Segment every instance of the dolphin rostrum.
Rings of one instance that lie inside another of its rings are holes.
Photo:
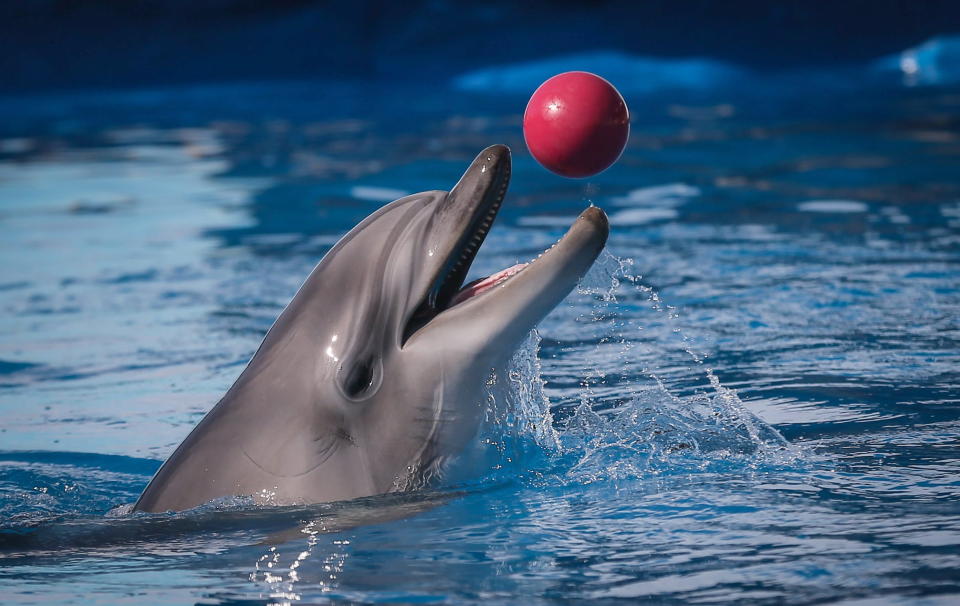
[[[251,496],[260,504],[300,504],[337,501],[426,486],[475,434],[483,414],[478,395],[492,369],[504,365],[525,335],[572,290],[603,248],[609,231],[606,214],[592,205],[579,216],[562,239],[529,264],[518,265],[462,287],[466,274],[503,201],[511,173],[510,150],[497,144],[480,153],[451,192],[430,191],[401,198],[376,211],[344,236],[322,259],[265,336],[264,341],[234,384],[161,467],[133,507],[137,511],[185,510],[222,496]]]

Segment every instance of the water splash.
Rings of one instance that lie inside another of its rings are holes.
[[[541,362],[542,337],[534,331],[510,362],[506,392],[487,397],[502,435],[519,431],[515,444],[536,443],[564,482],[585,483],[676,473],[736,468],[751,471],[767,466],[794,463],[801,454],[778,431],[750,412],[732,389],[723,385],[696,340],[679,327],[679,310],[665,303],[657,292],[632,273],[633,261],[604,252],[560,313],[563,324],[546,341],[550,346],[576,350],[562,357],[564,369]],[[579,383],[576,397],[549,404],[548,393],[551,380],[568,384],[575,374]],[[593,298],[589,310],[583,311],[583,296]]]
[[[485,381],[479,404],[485,412],[476,437],[460,454],[449,461],[444,471],[445,483],[462,487],[493,484],[513,481],[531,471],[537,474],[544,456],[560,451],[560,439],[553,423],[549,400],[544,391],[540,359],[538,355],[540,339],[535,330],[530,332],[504,368],[495,369]]]

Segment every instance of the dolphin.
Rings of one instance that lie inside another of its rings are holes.
[[[339,501],[427,487],[476,433],[483,413],[479,395],[492,370],[503,366],[527,333],[571,291],[604,247],[609,229],[605,213],[594,205],[586,209],[558,242],[530,263],[512,267],[463,287],[464,279],[503,202],[511,174],[510,149],[496,144],[479,154],[452,190],[417,193],[387,204],[352,229],[322,258],[268,332],[260,346],[234,384],[169,457],[134,504],[134,511],[152,512],[189,509],[220,497],[251,496],[257,504],[294,505]]]

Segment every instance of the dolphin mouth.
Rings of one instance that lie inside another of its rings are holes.
[[[448,309],[453,307],[471,298],[479,295],[505,282],[513,276],[518,273],[529,265],[529,263],[519,263],[499,271],[485,277],[479,278],[465,285],[455,294],[450,303]]]
[[[507,285],[522,276],[527,270],[531,270],[543,263],[551,261],[553,256],[560,254],[570,255],[570,249],[585,248],[597,248],[597,253],[605,243],[608,232],[607,216],[598,207],[591,205],[578,216],[565,234],[560,239],[529,262],[516,264],[484,277],[475,280],[461,287],[451,300],[444,312],[474,299],[482,300],[484,295]],[[571,241],[582,239],[584,230],[594,232],[598,235],[589,234],[584,242],[576,244]],[[595,255],[591,255],[590,264]],[[573,273],[577,272],[569,268]]]
[[[530,262],[517,264],[464,285],[465,278],[502,205],[509,182],[511,169],[509,149],[500,144],[486,149],[477,158],[448,196],[447,207],[453,207],[460,219],[451,229],[460,233],[455,245],[451,247],[420,304],[411,315],[404,330],[401,347],[417,332],[438,317],[468,302],[479,305],[499,290],[536,267],[543,266],[540,273],[554,276],[547,282],[531,278],[518,288],[553,290],[548,282],[565,282],[574,274],[574,283],[592,262],[606,241],[608,230],[606,217],[600,209],[592,206],[582,213],[561,239]],[[583,258],[588,258],[584,267]]]

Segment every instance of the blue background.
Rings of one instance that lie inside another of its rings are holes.
[[[960,43],[956,3],[845,2],[841,3],[480,3],[38,2],[0,4],[0,579],[4,603],[570,603],[953,604],[960,598]],[[305,276],[341,235],[381,205],[407,193],[452,186],[475,154],[492,142],[511,145],[515,167],[506,202],[471,271],[470,280],[537,256],[592,202],[608,211],[612,227],[608,248],[582,283],[524,342],[496,386],[475,395],[488,414],[480,433],[433,491],[342,504],[258,508],[245,499],[227,499],[177,514],[131,515],[128,509],[163,460],[232,383]],[[520,123],[527,98],[543,79],[570,68],[596,71],[621,89],[631,110],[631,137],[620,161],[596,178],[570,181],[544,171],[526,152]]]

